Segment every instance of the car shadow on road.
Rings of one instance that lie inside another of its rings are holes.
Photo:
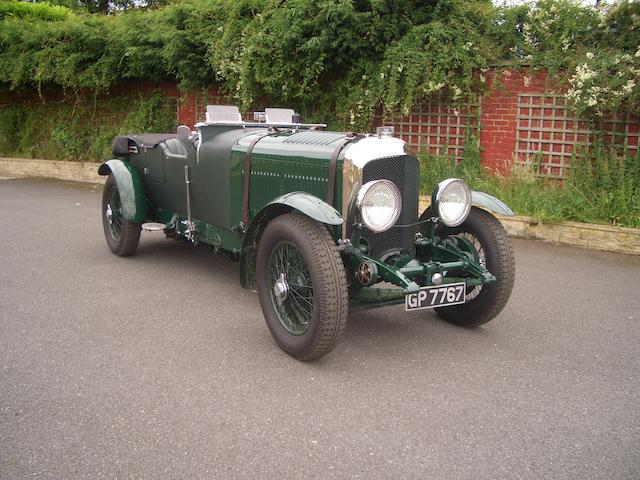
[[[474,344],[494,341],[495,335],[491,328],[483,327],[468,329],[455,326],[442,321],[434,311],[405,312],[403,304],[367,310],[350,312],[342,343],[337,349],[343,351],[337,355],[355,355],[361,358],[386,356],[395,357],[401,352],[410,355],[428,350],[435,353],[456,348],[465,348],[465,343]],[[255,303],[254,315],[261,315],[258,297],[241,287],[239,278],[240,268],[239,263],[232,260],[224,253],[216,254],[206,246],[195,247],[184,241],[177,241],[157,236],[153,238],[143,238],[136,256],[130,258],[138,267],[151,261],[163,271],[175,276],[185,274],[192,280],[210,286],[211,291],[223,285],[224,294]],[[216,309],[220,298],[216,294],[201,299],[202,302],[210,302],[212,311]],[[264,343],[264,331],[257,330],[250,335],[257,335],[255,342],[247,339],[250,343]],[[237,329],[237,324],[229,321],[228,329]],[[326,360],[320,360],[316,365],[324,364]]]

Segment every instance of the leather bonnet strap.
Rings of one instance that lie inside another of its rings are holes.
[[[243,193],[243,215],[242,220],[245,229],[249,224],[249,193],[250,187],[251,165],[251,161],[252,151],[255,146],[260,140],[278,132],[268,132],[268,133],[260,135],[253,140],[248,147],[245,155],[244,164]]]

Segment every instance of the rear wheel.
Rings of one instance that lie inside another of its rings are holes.
[[[119,256],[129,256],[134,254],[138,244],[141,230],[141,224],[128,221],[124,217],[122,204],[118,187],[113,174],[110,174],[105,184],[102,200],[102,214],[103,226],[106,240],[109,247],[113,253]]]
[[[484,210],[473,207],[465,221],[457,227],[448,227],[440,223],[436,227],[435,234],[441,238],[448,237],[460,238],[459,246],[464,249],[470,249],[476,260],[496,277],[496,282],[467,288],[466,296],[467,300],[464,304],[435,309],[436,313],[448,322],[467,327],[477,326],[485,323],[496,317],[502,310],[506,304],[512,291],[515,277],[515,260],[510,240],[500,222],[492,215]],[[425,212],[421,217],[431,216],[429,212]]]
[[[345,327],[348,313],[348,294],[343,264],[334,242],[324,226],[298,214],[288,214],[278,217],[268,224],[260,241],[257,259],[257,289],[265,320],[277,344],[287,353],[300,360],[313,360],[325,355],[334,349],[341,337]]]

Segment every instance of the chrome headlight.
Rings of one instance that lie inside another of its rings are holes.
[[[468,215],[471,207],[471,193],[469,187],[460,179],[451,178],[440,182],[433,192],[432,197],[432,208],[446,226],[453,227],[457,226],[464,222]]]
[[[388,180],[377,180],[369,182],[362,186],[358,192],[356,203],[358,209],[362,220],[365,226],[374,233],[384,232],[393,226],[399,218],[402,208],[402,201],[400,192],[396,185]]]

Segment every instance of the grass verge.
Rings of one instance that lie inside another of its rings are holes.
[[[545,222],[552,222],[568,220],[640,228],[640,155],[620,154],[598,143],[584,156],[572,158],[572,166],[566,179],[562,181],[539,176],[539,165],[533,164],[525,168],[516,169],[508,176],[495,175],[481,167],[479,153],[472,148],[465,151],[465,157],[459,164],[447,158],[428,156],[421,157],[421,192],[429,195],[436,184],[444,178],[456,177],[465,180],[472,189],[487,192],[502,200],[518,214],[530,216]]]

